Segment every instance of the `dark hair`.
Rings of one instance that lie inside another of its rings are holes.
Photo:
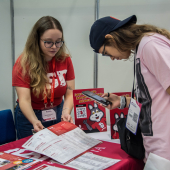
[[[149,36],[154,34],[155,33],[161,34],[169,39],[170,39],[170,32],[165,29],[161,29],[155,26],[150,25],[146,25],[128,24],[110,33],[111,36],[112,34],[113,39],[111,38],[106,38],[105,41],[105,45],[109,46],[113,46],[118,49],[118,50],[123,52],[126,51],[134,50],[144,36],[147,35]]]

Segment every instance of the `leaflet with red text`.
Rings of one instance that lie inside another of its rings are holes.
[[[2,152],[0,152],[0,169],[3,170],[17,170],[15,169],[22,170],[27,169],[39,163],[41,161],[39,161],[32,159],[26,159],[26,158],[14,155]]]
[[[83,131],[75,125],[71,123],[63,121],[59,123],[42,130],[36,133],[26,142],[21,146],[27,149],[34,151],[38,153],[43,154],[53,159],[62,164],[66,164],[69,161],[79,156],[93,147],[102,142],[98,140],[90,137]]]

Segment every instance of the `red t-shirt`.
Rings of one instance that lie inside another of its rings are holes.
[[[67,84],[66,86],[66,81],[73,80],[75,79],[75,77],[73,65],[70,57],[67,57],[64,62],[55,61],[55,69],[54,76],[55,80],[54,93],[54,104],[52,105],[56,106],[58,105],[62,102],[62,98],[63,96],[66,92]],[[20,57],[19,57],[16,62],[13,68],[12,75],[12,86],[15,86],[29,88],[31,89],[30,84],[30,78],[27,76],[23,79],[21,70],[19,72],[18,64]],[[42,94],[39,95],[39,98],[38,98],[32,93],[32,89],[31,92],[31,101],[33,109],[35,109],[42,110],[44,107],[44,102]],[[46,87],[47,89],[51,89],[51,86],[53,75],[52,59],[49,63],[48,61],[49,67],[49,71],[47,74],[48,79],[49,77],[49,83],[51,83],[47,86]],[[47,99],[48,101],[47,107],[50,106],[50,99]]]
[[[97,129],[101,132],[105,130],[107,125],[106,124],[106,119],[107,118],[103,117],[100,122],[95,122],[92,126],[93,129]]]

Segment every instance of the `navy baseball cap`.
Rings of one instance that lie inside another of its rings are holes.
[[[113,17],[109,16],[101,18],[95,21],[91,28],[89,37],[90,41],[90,44],[92,48],[93,48],[96,53],[98,53],[100,48],[103,44],[105,39],[105,35],[106,35],[115,30],[123,26],[128,23],[136,23],[137,21],[137,19],[135,15],[133,15],[123,20],[122,21]]]

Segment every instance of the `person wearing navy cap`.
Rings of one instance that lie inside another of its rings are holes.
[[[136,93],[137,101],[142,104],[139,121],[139,125],[142,133],[144,146],[145,150],[145,156],[144,161],[145,163],[150,153],[156,154],[156,155],[164,158],[170,161],[170,154],[169,150],[170,142],[170,134],[169,136],[170,124],[169,122],[170,118],[170,32],[165,29],[162,29],[155,26],[146,24],[140,25],[136,24],[137,20],[136,16],[133,15],[123,20],[120,20],[109,16],[101,18],[95,21],[91,28],[89,37],[91,46],[95,52],[111,58],[111,60],[116,60],[129,59],[131,54],[135,54],[136,74]],[[105,93],[101,96],[112,102],[113,103],[105,108],[112,109],[118,108],[122,109],[129,106],[131,98],[130,97],[118,96],[114,94],[109,93]]]

